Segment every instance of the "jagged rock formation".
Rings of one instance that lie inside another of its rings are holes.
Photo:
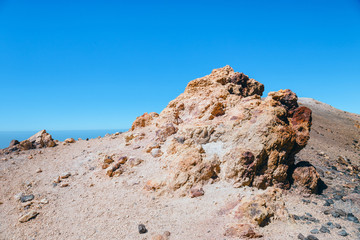
[[[56,144],[51,135],[44,130],[40,131],[29,138],[25,140],[20,142],[16,140],[12,140],[8,148],[3,149],[2,152],[7,153],[14,151],[21,150],[38,149],[36,148],[52,147],[56,146]]]
[[[298,107],[296,94],[289,90],[283,90],[269,93],[265,99],[260,99],[265,86],[241,73],[236,73],[229,65],[222,68],[213,70],[211,74],[202,78],[195,79],[188,84],[184,92],[172,101],[168,105],[160,114],[152,113],[142,115],[135,120],[130,131],[125,137],[129,145],[136,141],[138,145],[145,139],[151,139],[153,144],[146,149],[151,155],[156,148],[155,157],[160,157],[168,166],[163,177],[156,180],[148,181],[153,185],[147,186],[148,190],[165,187],[170,190],[174,191],[179,189],[186,192],[193,187],[211,181],[222,180],[231,181],[235,187],[246,186],[252,186],[263,189],[272,186],[284,188],[290,187],[291,169],[294,164],[294,155],[304,147],[308,141],[311,124],[311,110],[305,107]]]
[[[36,148],[53,147],[56,145],[50,134],[45,131],[47,130],[41,130],[41,131],[30,137],[30,138],[19,143],[19,149],[22,150],[26,150]]]

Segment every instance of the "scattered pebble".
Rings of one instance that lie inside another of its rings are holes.
[[[28,195],[22,195],[20,196],[20,200],[21,202],[25,202],[30,201],[34,199],[34,195],[32,194]]]
[[[150,154],[154,157],[160,157],[162,154],[161,150],[158,148],[153,148],[150,153],[152,153]]]
[[[348,233],[344,230],[342,230],[337,233],[337,234],[344,237],[348,235]]]
[[[318,234],[319,232],[319,230],[317,229],[313,229],[309,232],[313,234]]]
[[[36,171],[36,173],[41,173],[42,171],[41,167],[40,169],[39,167]]]
[[[47,204],[49,201],[45,198],[42,199],[38,202],[42,204]]]
[[[114,162],[114,161],[110,156],[106,156],[103,162],[107,164],[110,164]]]
[[[70,185],[68,183],[64,183],[59,186],[61,187],[68,187]]]
[[[147,230],[144,224],[139,224],[138,226],[138,230],[140,234],[142,234],[147,233]]]
[[[33,210],[25,214],[19,218],[19,222],[23,223],[28,221],[36,217],[39,213]]]
[[[65,172],[67,173],[63,173],[60,177],[61,179],[65,179],[71,176],[71,173],[69,172]]]
[[[306,238],[303,234],[299,233],[301,234],[298,234],[297,238],[301,240],[306,240]]]
[[[313,235],[308,235],[307,238],[307,240],[320,240],[318,238]]]
[[[327,227],[323,226],[320,228],[320,232],[325,233],[330,233],[330,231]]]
[[[353,215],[352,213],[348,213],[347,218],[348,221],[351,221],[355,223],[359,223],[359,222],[358,218]]]
[[[203,188],[197,189],[199,188],[194,188],[190,189],[190,197],[192,198],[199,197],[204,195],[204,191]]]

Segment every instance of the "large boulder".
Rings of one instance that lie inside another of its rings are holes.
[[[304,147],[308,141],[311,124],[311,110],[305,107],[298,107],[296,94],[289,90],[282,90],[275,92],[270,92],[266,98],[261,98],[265,86],[244,74],[235,72],[229,65],[222,68],[213,70],[210,75],[190,81],[184,92],[172,101],[168,105],[160,114],[146,114],[136,119],[129,133],[124,134],[128,144],[145,142],[151,141],[163,154],[161,158],[165,165],[163,173],[165,180],[157,185],[166,187],[167,190],[185,193],[194,186],[201,185],[209,181],[225,180],[233,183],[235,187],[252,186],[263,189],[272,186],[286,188],[290,186],[291,170],[294,164],[294,155]]]

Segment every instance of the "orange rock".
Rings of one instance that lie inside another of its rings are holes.
[[[260,238],[263,236],[260,234],[256,233],[253,226],[249,224],[231,224],[226,228],[224,236],[235,237],[237,237],[242,239],[245,238],[247,239],[252,238]]]

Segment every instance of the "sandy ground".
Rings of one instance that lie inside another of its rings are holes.
[[[155,235],[170,231],[170,239],[233,239],[224,235],[225,225],[234,220],[228,216],[219,213],[227,204],[244,195],[257,194],[259,190],[248,188],[234,188],[225,182],[217,182],[204,186],[205,195],[197,198],[162,196],[144,190],[145,183],[163,164],[160,158],[149,158],[143,148],[135,149],[131,146],[125,146],[124,137],[120,134],[87,141],[81,140],[71,144],[60,144],[54,148],[38,149],[0,156],[0,239],[150,239]],[[309,144],[298,156],[299,160],[309,161],[324,172],[322,179],[329,186],[322,195],[301,195],[294,188],[284,192],[284,197],[289,213],[300,216],[310,213],[318,222],[295,220],[284,221],[274,220],[267,226],[257,230],[265,236],[261,239],[297,239],[298,234],[309,235],[311,230],[329,222],[337,223],[350,234],[345,237],[337,235],[338,229],[331,229],[331,233],[314,234],[319,239],[358,239],[360,224],[340,218],[335,218],[323,212],[330,207],[323,206],[324,200],[338,188],[344,189],[346,196],[352,201],[336,201],[333,206],[351,212],[360,219],[360,194],[352,194],[353,187],[359,184],[359,180],[336,171],[329,171],[329,166],[326,162],[332,163],[340,156],[346,156],[355,164],[360,165],[360,151],[354,141],[360,141],[360,130],[353,125],[360,123],[360,116],[341,111],[311,99],[301,99],[301,103],[313,109],[313,128]],[[144,160],[140,165],[129,168],[119,177],[109,178],[101,167],[104,156],[114,154],[138,157]],[[19,193],[32,194],[36,197],[29,208],[14,197]],[[19,223],[18,218],[32,209],[40,212],[36,218],[24,223]],[[53,180],[69,171],[72,175],[55,186]],[[140,223],[144,224],[149,232],[140,235],[137,228]],[[39,203],[45,198],[49,203]],[[65,183],[70,184],[66,187],[60,187]],[[42,171],[38,172],[39,167]]]

